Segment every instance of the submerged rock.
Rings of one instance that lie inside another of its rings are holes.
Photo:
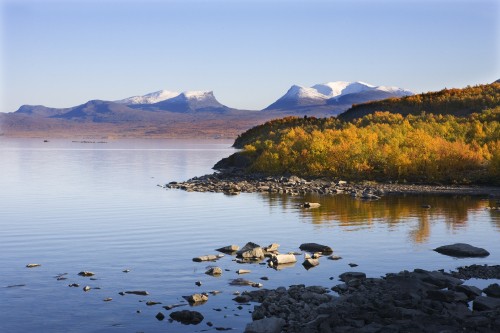
[[[315,243],[302,243],[299,248],[304,251],[307,251],[312,253],[319,252],[323,253],[324,254],[329,254],[333,252],[332,248],[328,246]]]
[[[78,273],[79,276],[88,277],[94,276],[95,274],[95,273],[88,271],[82,271]]]
[[[146,296],[150,294],[146,291],[125,291],[124,294],[131,294],[135,295]]]
[[[172,312],[169,316],[174,320],[186,325],[196,325],[203,321],[204,318],[202,314],[196,311],[184,310],[180,311],[178,311]]]
[[[42,264],[31,263],[29,264],[28,265],[27,263],[26,268],[31,268],[40,267],[41,265]]]
[[[284,319],[275,317],[268,317],[270,318],[265,318],[258,320],[256,320],[251,323],[247,324],[244,333],[281,333],[282,329],[286,323]]]
[[[455,244],[447,245],[439,247],[433,250],[442,254],[457,257],[484,257],[489,256],[489,252],[483,248],[475,247],[471,245],[463,243],[457,243]]]

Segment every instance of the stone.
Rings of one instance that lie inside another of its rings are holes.
[[[67,286],[72,287],[79,287],[80,285],[76,283],[72,283],[74,284],[70,284]]]
[[[146,296],[150,294],[146,291],[126,291],[123,293],[128,294],[130,294],[142,296]]]
[[[328,259],[333,260],[339,260],[343,258],[337,255],[332,255],[328,257]]]
[[[130,272],[130,269],[126,269],[121,272],[127,273]]]
[[[297,262],[297,260],[294,254],[277,254],[279,255],[274,255],[270,258],[270,262],[274,263],[273,264],[273,266],[277,266],[281,264],[288,264]]]
[[[450,290],[428,290],[427,293],[427,297],[430,299],[442,302],[448,302],[446,303],[457,302],[467,302],[468,298],[466,294],[465,293],[457,292]]]
[[[356,267],[359,265],[354,263],[352,263],[347,264],[351,267]]]
[[[251,260],[258,259],[256,260],[261,259],[265,257],[265,254],[262,248],[261,247],[257,247],[250,250],[244,252],[239,255],[244,259],[253,259]]]
[[[90,291],[91,289],[91,287],[89,286],[85,286],[84,288],[83,286],[83,291],[86,292]]]
[[[230,245],[216,249],[216,251],[222,252],[223,253],[232,254],[240,249],[238,245]]]
[[[222,273],[222,269],[219,267],[210,267],[205,273],[205,274],[213,276],[220,276]]]
[[[208,295],[206,294],[192,294],[194,295],[186,296],[182,296],[191,304],[193,304],[204,303],[208,301]]]
[[[158,312],[156,316],[155,316],[157,320],[161,321],[164,320],[165,316],[162,312]]]
[[[172,312],[169,316],[174,320],[186,325],[196,325],[202,322],[204,318],[202,314],[196,311],[184,310],[180,311],[178,311]]]
[[[31,268],[40,267],[41,265],[42,264],[31,263],[29,264],[28,265],[27,263],[26,268]]]
[[[263,248],[267,252],[277,252],[280,245],[276,243],[273,243],[268,246]]]
[[[196,280],[195,285],[200,286],[202,285],[201,281],[197,281]]]
[[[301,244],[299,248],[303,251],[312,252],[310,253],[320,252],[324,254],[329,254],[333,252],[332,248],[328,246],[315,243],[303,243],[305,244]]]
[[[240,269],[235,272],[238,274],[246,274],[252,272],[249,270],[244,269]]]
[[[211,261],[215,261],[224,256],[222,255],[218,254],[220,255],[208,255],[196,257],[192,259],[192,260],[196,262]]]
[[[339,279],[344,282],[347,282],[352,279],[357,279],[361,280],[366,279],[366,274],[362,272],[346,272],[339,275]]]
[[[79,276],[90,277],[95,275],[95,273],[87,271],[82,271],[78,273]]]
[[[455,291],[461,292],[467,295],[469,300],[471,300],[478,296],[482,295],[482,291],[478,288],[474,286],[463,285],[459,285],[454,288]]]
[[[320,260],[316,259],[308,258],[310,259],[305,259],[303,263],[301,264],[307,269],[308,269],[319,265],[319,261]]]
[[[473,304],[473,310],[478,311],[487,311],[491,310],[500,309],[500,299],[491,297],[479,296],[474,299]]]
[[[249,295],[243,294],[245,295],[239,295],[232,299],[235,301],[239,303],[247,303],[251,301],[251,297]]]
[[[496,283],[489,285],[487,288],[483,289],[483,291],[487,296],[496,298],[500,298],[500,287],[498,283]]]
[[[455,244],[447,245],[439,247],[433,250],[442,254],[457,257],[484,257],[489,256],[489,252],[483,248],[475,247],[471,245],[463,243],[457,243]]]
[[[147,301],[146,304],[147,306],[151,306],[159,304],[163,304],[161,302],[149,301]]]
[[[170,304],[172,305],[163,306],[164,309],[169,310],[170,310],[177,307],[185,306],[188,304]]]
[[[318,208],[322,205],[320,203],[310,202],[304,202],[301,206],[301,207],[310,209],[314,208]]]
[[[280,333],[285,325],[286,323],[284,319],[275,317],[262,318],[264,319],[255,320],[251,323],[247,324],[244,333]]]
[[[112,300],[112,298],[106,298],[102,300],[105,302],[113,301]]]

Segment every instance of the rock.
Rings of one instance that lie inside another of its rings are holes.
[[[305,244],[301,244],[299,248],[303,251],[307,251],[312,253],[319,252],[323,253],[324,254],[329,254],[333,252],[332,248],[328,246],[315,243],[303,243]]]
[[[249,270],[244,269],[240,269],[235,272],[238,274],[246,274],[252,272]]]
[[[267,252],[277,252],[280,245],[276,243],[273,243],[268,246],[263,248]]]
[[[151,306],[159,304],[163,304],[161,302],[149,301],[147,301],[146,304],[147,306]]]
[[[301,264],[307,269],[308,269],[319,265],[319,261],[318,259],[314,259],[310,258],[311,259],[305,259],[303,263]]]
[[[352,263],[347,264],[351,267],[356,267],[359,265],[354,263]]]
[[[332,255],[328,257],[328,259],[333,260],[339,260],[343,258],[337,255]]]
[[[230,245],[223,247],[222,247],[215,250],[223,253],[232,254],[238,251],[239,250],[239,246],[237,245]]]
[[[234,280],[230,281],[230,285],[248,286],[250,286],[254,284],[255,282],[250,281],[242,278],[238,278],[236,279],[232,279]]]
[[[106,298],[102,300],[105,302],[113,301],[112,300],[112,298]]]
[[[210,291],[209,293],[214,296],[223,292],[216,290],[212,290],[214,291]]]
[[[468,298],[466,294],[465,293],[457,292],[450,290],[428,290],[427,293],[427,297],[430,299],[442,302],[448,302],[446,303],[457,302],[467,302]]]
[[[146,296],[150,294],[146,291],[126,291],[123,293],[127,294],[131,294],[135,295]]]
[[[427,204],[425,204],[421,206],[422,208],[429,209],[431,208],[431,205]]]
[[[180,322],[183,324],[188,325],[193,324],[191,325],[196,325],[203,321],[204,318],[202,314],[196,311],[184,310],[181,311],[171,312],[170,317],[174,320]]]
[[[220,255],[208,255],[196,257],[192,259],[192,260],[196,262],[211,261],[215,261],[224,256],[222,255],[218,254]]]
[[[243,295],[239,295],[232,299],[235,301],[239,303],[247,303],[251,301],[251,296],[245,294]]]
[[[258,247],[257,247],[242,253],[241,254],[240,256],[245,259],[259,260],[265,257],[265,254],[262,248]]]
[[[275,317],[270,317],[268,318],[264,318],[259,320],[255,320],[251,323],[247,324],[244,333],[281,333],[282,329],[286,323],[284,319]]]
[[[483,289],[483,291],[487,296],[496,298],[500,298],[500,287],[498,283],[496,283],[489,285],[487,288]]]
[[[164,309],[169,310],[170,310],[177,307],[185,306],[188,304],[173,304],[171,305],[163,306]]]
[[[156,316],[155,317],[156,319],[160,321],[164,320],[165,316],[162,312],[158,312]]]
[[[27,263],[26,268],[31,268],[40,267],[41,265],[42,264],[31,263],[29,264],[28,265]]]
[[[347,282],[352,279],[366,279],[366,274],[362,272],[346,272],[339,275],[339,279],[344,282]]]
[[[126,269],[121,272],[127,273],[130,272],[130,269]]]
[[[500,309],[500,299],[491,297],[479,296],[474,299],[473,304],[473,310],[478,311],[487,311],[491,310]]]
[[[196,280],[195,285],[200,286],[202,285],[201,281],[197,281]]]
[[[195,304],[204,303],[208,301],[208,295],[206,294],[192,294],[194,295],[186,296],[182,296],[191,304]]]
[[[89,286],[85,286],[84,288],[83,286],[83,291],[86,292],[90,291],[91,289],[91,287]]]
[[[87,271],[82,271],[78,273],[79,276],[90,277],[95,275],[95,273]]]
[[[79,287],[80,285],[76,283],[72,283],[74,284],[70,284],[67,286],[72,287]]]
[[[304,202],[301,206],[301,207],[306,208],[310,208],[310,209],[314,208],[318,208],[322,205],[320,203],[308,202]]]
[[[489,252],[482,248],[475,247],[471,245],[463,243],[457,243],[455,244],[447,245],[439,247],[433,250],[442,254],[457,257],[485,257],[489,255]]]
[[[222,269],[219,267],[210,267],[205,273],[205,274],[213,276],[220,276],[222,273]]]
[[[469,300],[472,300],[478,296],[482,295],[482,291],[478,288],[474,286],[463,285],[459,285],[455,287],[454,290],[458,292],[461,292],[467,295]]]
[[[277,255],[273,255],[270,259],[270,264],[272,261],[273,265],[273,266],[277,266],[281,264],[288,264],[297,262],[297,260],[294,254],[279,254]]]

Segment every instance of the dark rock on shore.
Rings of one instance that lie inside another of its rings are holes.
[[[491,266],[485,265],[472,265],[468,266],[458,267],[456,271],[451,272],[452,276],[461,279],[467,280],[472,278],[487,279],[500,279],[500,265],[495,265]]]
[[[348,272],[341,275],[346,283],[333,287],[339,294],[338,298],[328,294],[325,288],[297,285],[287,288],[281,287],[274,290],[264,289],[242,293],[251,300],[262,304],[254,306],[252,317],[258,328],[261,320],[266,319],[274,322],[281,318],[279,329],[287,333],[310,332],[430,332],[500,332],[500,298],[480,296],[481,291],[474,287],[463,286],[463,281],[448,273],[417,269],[412,272],[391,273],[381,278],[365,278],[364,273]],[[467,302],[473,300],[473,311],[467,306]],[[482,274],[490,268],[483,267]],[[494,272],[496,266],[491,266]]]

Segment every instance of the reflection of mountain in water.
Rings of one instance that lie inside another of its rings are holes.
[[[317,202],[321,203],[321,207],[317,209],[302,209],[298,211],[304,221],[323,227],[328,226],[338,226],[344,229],[353,231],[358,229],[370,227],[375,223],[386,224],[388,228],[403,224],[409,224],[409,236],[414,243],[422,243],[428,240],[431,232],[431,224],[445,222],[448,229],[458,229],[467,226],[471,213],[475,211],[483,211],[491,204],[487,201],[476,197],[464,196],[437,196],[433,195],[385,196],[376,201],[365,201],[353,198],[348,195],[322,196],[314,195],[307,195],[303,197],[294,197],[286,195],[265,195],[270,205],[280,205],[284,208],[292,209],[304,201]],[[500,213],[498,218],[492,220],[500,232]],[[431,209],[423,208],[424,205],[430,205]]]

